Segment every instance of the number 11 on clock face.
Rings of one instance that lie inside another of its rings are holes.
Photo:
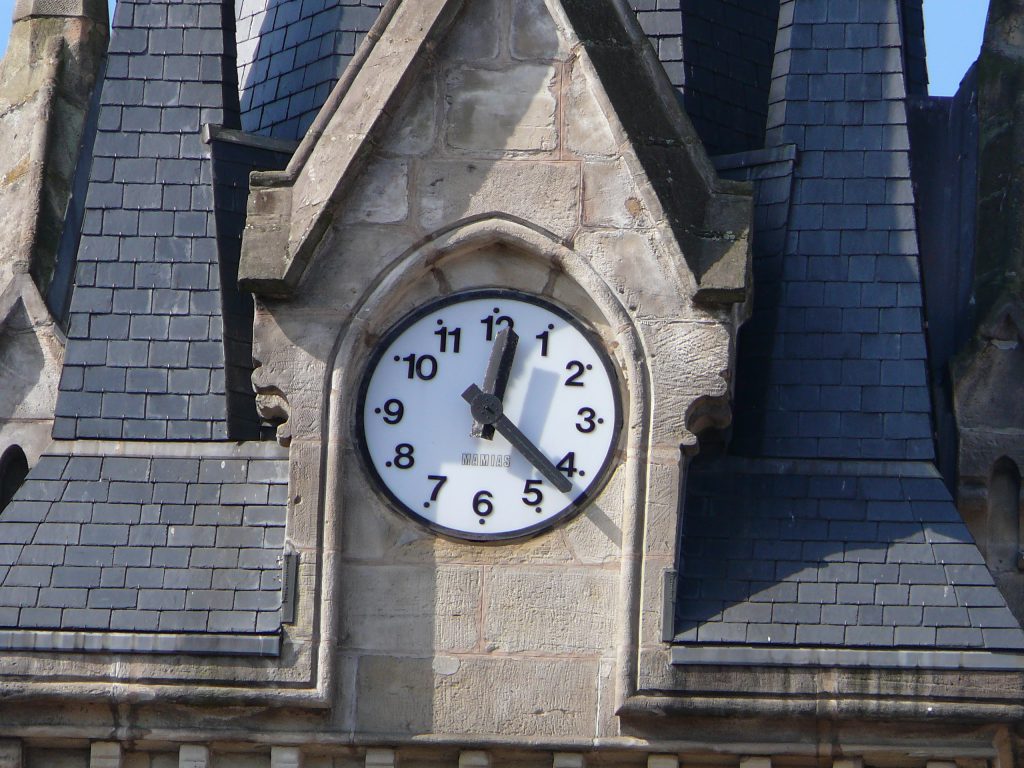
[[[379,490],[400,511],[445,535],[476,540],[507,539],[536,533],[583,507],[598,492],[611,467],[621,425],[621,410],[617,376],[598,336],[563,308],[528,294],[495,290],[457,294],[430,304],[400,321],[380,342],[363,376],[357,414],[357,436],[364,461]]]

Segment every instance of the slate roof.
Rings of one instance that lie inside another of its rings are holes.
[[[794,144],[798,151],[784,252],[755,260],[755,311],[740,335],[734,450],[749,456],[932,460],[933,449],[913,191],[910,176],[899,10],[896,0],[849,3],[788,0],[782,4],[768,127],[768,146]]]
[[[71,302],[70,323],[51,446],[0,518],[0,647],[206,653],[277,653],[275,643],[263,641],[280,632],[288,466],[287,451],[272,443],[230,441],[261,436],[250,382],[252,299],[237,292],[237,268],[249,173],[254,167],[279,168],[288,160],[286,147],[239,149],[238,141],[217,141],[208,126],[239,126],[230,5],[221,0],[119,0],[99,104]]]
[[[703,664],[728,657],[722,646],[803,648],[1021,651],[1024,633],[1008,608],[935,467],[913,190],[909,169],[904,46],[913,47],[914,29],[907,30],[902,14],[914,12],[917,2],[785,0],[781,4],[765,151],[716,158],[721,174],[755,181],[754,312],[739,336],[734,428],[727,455],[697,457],[688,469],[676,610],[677,642],[710,650]],[[909,655],[899,663],[932,663],[930,655]]]
[[[672,81],[683,95],[685,108],[709,153],[720,154],[759,149],[763,146],[779,3],[768,0],[676,0],[672,7],[682,5],[682,37],[659,40],[659,52]],[[637,14],[647,29],[646,11]],[[678,52],[679,61],[674,61],[665,54]],[[665,7],[665,2],[657,2],[658,9]]]
[[[222,63],[225,52],[224,4],[218,0],[172,2],[128,0],[118,6],[100,100],[100,110],[73,293],[67,346],[53,435],[64,439],[224,439],[232,435],[227,417],[221,285],[213,211],[211,160],[199,133],[201,124],[238,122],[233,82],[225,84]]]
[[[246,131],[276,138],[298,140],[303,136],[379,14],[383,0],[236,0],[237,64],[243,127]]]
[[[247,457],[225,450],[225,457],[45,455],[32,470],[31,478],[0,517],[0,564],[0,588],[0,628],[169,632],[274,633],[281,623],[281,581],[288,469],[287,458]]]
[[[764,0],[628,0],[657,53],[671,82],[678,88],[696,128],[712,152],[732,152],[760,147],[763,141],[772,51],[775,37],[777,3]],[[377,18],[385,0],[236,0],[235,9],[238,78],[242,126],[247,132],[282,139],[301,139]]]
[[[895,469],[878,461],[864,467],[836,462],[794,462],[728,458],[694,463],[689,473],[683,548],[684,575],[678,586],[677,641],[782,646],[885,647],[951,649],[1023,650],[1024,633],[1008,608],[936,470],[927,464],[899,463]]]

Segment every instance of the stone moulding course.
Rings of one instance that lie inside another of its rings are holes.
[[[84,632],[12,630],[0,632],[0,651],[136,653],[137,654],[170,654],[216,656],[244,656],[275,657],[280,654],[281,635],[174,634],[111,632]]]
[[[14,23],[29,17],[82,17],[105,21],[108,17],[106,0],[15,0],[13,16]]]

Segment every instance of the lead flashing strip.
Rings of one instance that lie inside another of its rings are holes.
[[[8,630],[0,632],[0,651],[69,652],[200,655],[205,656],[245,656],[280,657],[281,641],[280,635],[179,634],[67,632]]]
[[[860,667],[901,669],[944,670],[1024,671],[1024,654],[963,651],[882,650],[831,648],[758,648],[746,646],[676,646],[671,649],[671,664],[676,665],[766,666]]]
[[[781,162],[793,161],[796,157],[797,149],[795,144],[784,144],[779,146],[725,155],[719,155],[711,158],[711,162],[719,173],[726,171],[769,165]]]
[[[240,130],[227,128],[221,125],[205,124],[202,127],[202,140],[206,145],[216,141],[220,141],[233,144],[287,154],[293,154],[299,145],[298,141],[285,140],[248,133]]]

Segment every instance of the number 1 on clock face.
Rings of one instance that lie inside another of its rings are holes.
[[[532,533],[577,509],[594,495],[612,459],[621,421],[617,382],[613,368],[596,336],[563,309],[529,295],[503,291],[477,291],[443,299],[402,320],[384,339],[370,363],[361,390],[358,433],[365,460],[384,494],[403,512],[444,533],[474,539],[510,538]],[[482,428],[472,408],[487,405],[483,417],[492,421]],[[514,335],[513,349],[498,348]],[[469,391],[479,395],[471,405]]]

